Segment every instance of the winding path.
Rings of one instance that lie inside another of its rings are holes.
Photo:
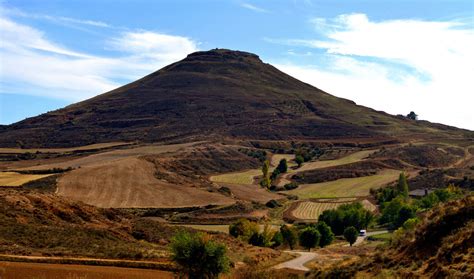
[[[317,257],[317,253],[313,252],[291,251],[284,251],[288,253],[298,255],[300,256],[296,258],[279,264],[274,267],[274,269],[281,269],[285,268],[290,269],[304,271],[309,271],[309,268],[308,268],[303,265]]]

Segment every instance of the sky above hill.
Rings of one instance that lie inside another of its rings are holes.
[[[166,65],[181,59],[191,52],[216,48],[226,48],[256,53],[262,60],[299,79],[337,96],[353,100],[357,103],[393,114],[406,114],[414,110],[422,119],[474,130],[474,1],[398,0],[363,0],[249,1],[231,0],[227,1],[121,0],[63,0],[0,1],[0,124],[8,124],[89,98],[133,81]]]

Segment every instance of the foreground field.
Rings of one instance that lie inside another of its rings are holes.
[[[62,264],[27,263],[15,262],[0,262],[0,278],[11,279],[95,279],[135,279],[174,278],[173,273],[164,271],[144,269],[97,266],[76,265]]]
[[[34,174],[22,174],[14,172],[0,172],[0,186],[12,186],[10,187],[20,186],[28,182],[43,178],[51,175],[53,174],[40,174],[42,175]]]
[[[363,177],[339,179],[334,181],[312,184],[303,184],[297,189],[286,192],[297,195],[301,198],[324,198],[347,197],[360,197],[369,195],[369,190],[372,188],[379,188],[389,183],[395,181],[401,172],[397,170],[385,170],[376,175]]]
[[[133,158],[126,158],[105,164],[89,166],[74,170],[69,172],[59,179],[57,193],[62,196],[100,207],[140,208],[147,207],[178,207],[201,206],[210,204],[223,205],[234,203],[234,200],[217,193],[212,193],[195,187],[171,184],[158,179],[154,175],[155,169],[153,164],[144,160]]]

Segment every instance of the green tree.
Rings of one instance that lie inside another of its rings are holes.
[[[229,226],[229,234],[237,238],[239,238],[247,242],[254,233],[258,233],[258,226],[257,224],[246,219],[240,219],[233,223]]]
[[[278,169],[280,173],[286,173],[288,169],[287,160],[285,159],[281,159],[277,167],[277,169]]]
[[[403,205],[400,209],[397,216],[397,219],[394,225],[397,228],[403,225],[407,220],[415,217],[415,211],[411,206],[407,205]]]
[[[274,248],[282,245],[284,242],[283,234],[279,231],[277,232],[273,235],[272,240],[273,244],[272,247],[274,247]]]
[[[415,112],[411,111],[406,117],[409,119],[416,120],[418,119],[418,116]]]
[[[319,232],[320,232],[321,236],[319,243],[320,248],[321,247],[324,247],[330,244],[331,244],[334,239],[334,234],[329,226],[324,222],[321,221],[317,223],[316,228]]]
[[[408,185],[406,176],[404,173],[400,173],[397,185],[397,189],[400,194],[405,197],[408,197]]]
[[[300,231],[299,239],[300,245],[308,249],[309,250],[319,245],[319,243],[321,236],[320,232],[315,228],[311,226],[309,226]]]
[[[352,246],[355,242],[357,239],[358,234],[358,230],[355,227],[351,226],[352,227],[348,227],[345,229],[343,234],[345,239],[349,242],[350,246]]]
[[[172,238],[170,246],[172,255],[172,260],[176,262],[188,276],[191,279],[205,279],[218,278],[219,274],[227,272],[229,269],[230,262],[226,254],[226,247],[223,245],[210,240],[206,235],[198,233],[194,234],[184,231],[180,231]]]
[[[287,225],[283,225],[282,227],[281,225],[280,231],[283,237],[285,243],[289,246],[292,251],[296,243],[298,237],[295,229]]]
[[[297,163],[299,169],[300,166],[301,168],[302,163],[303,165],[304,160],[303,156],[299,155],[298,154],[295,158],[295,162]]]
[[[269,160],[265,160],[262,167],[262,172],[263,176],[261,182],[260,182],[263,187],[270,187],[271,181],[270,183],[269,174],[269,170],[270,164]]]

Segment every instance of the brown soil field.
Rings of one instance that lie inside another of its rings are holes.
[[[234,203],[234,200],[223,195],[206,191],[195,187],[170,184],[159,180],[154,176],[155,168],[153,164],[147,161],[135,158],[127,158],[102,164],[96,164],[74,170],[67,173],[59,179],[57,192],[59,195],[100,207],[130,208],[133,207],[178,207],[201,206],[212,204],[221,205]]]
[[[132,143],[122,142],[110,142],[108,143],[100,143],[82,146],[66,148],[32,148],[28,149],[18,148],[0,148],[0,153],[24,153],[28,152],[33,153],[39,152],[46,153],[60,153],[77,151],[81,151],[101,149],[122,146],[126,145],[130,145]]]
[[[59,264],[29,263],[11,262],[0,262],[0,278],[3,279],[83,279],[136,279],[174,278],[173,273],[164,271],[133,268],[112,267],[79,265]]]

